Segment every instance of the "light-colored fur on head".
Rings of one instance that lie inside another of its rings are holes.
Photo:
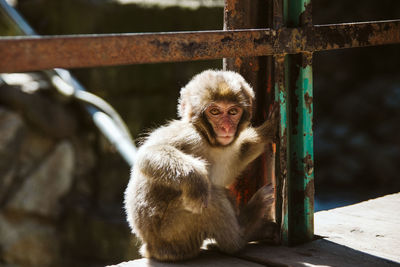
[[[247,83],[241,75],[233,71],[211,70],[206,70],[195,76],[193,78],[186,86],[181,89],[180,96],[178,103],[178,116],[185,121],[191,121],[193,116],[201,114],[210,102],[212,100],[220,98],[226,100],[234,97],[236,102],[237,100],[248,113],[251,117],[252,112],[251,108],[254,100],[254,92],[250,85]]]

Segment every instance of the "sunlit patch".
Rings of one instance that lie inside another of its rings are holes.
[[[1,79],[3,79],[7,84],[16,86],[20,86],[21,90],[25,92],[26,93],[33,93],[42,88],[47,88],[49,87],[48,83],[42,80],[41,80],[40,76],[37,75],[33,73],[9,73],[5,74],[1,74]]]
[[[230,88],[227,83],[223,82],[219,84],[218,85],[219,93],[221,96],[225,96],[230,94],[232,93]]]
[[[17,5],[17,0],[6,0],[6,2],[10,5],[14,7]]]
[[[112,0],[120,4],[136,4],[146,6],[152,6],[169,7],[176,6],[188,8],[196,9],[200,7],[221,7],[225,6],[223,0],[200,0],[202,1],[196,0]]]

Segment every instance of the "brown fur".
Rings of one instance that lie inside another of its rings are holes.
[[[174,121],[152,132],[139,149],[129,184],[125,193],[125,205],[128,221],[133,231],[143,242],[142,252],[143,256],[165,261],[173,261],[194,258],[199,252],[204,239],[214,239],[221,251],[233,253],[243,248],[248,241],[269,236],[265,229],[272,220],[273,192],[271,186],[265,186],[258,190],[245,208],[238,213],[226,189],[244,169],[252,161],[263,152],[266,144],[272,141],[275,135],[277,118],[275,109],[267,122],[257,128],[249,127],[253,98],[254,94],[251,88],[238,73],[219,71],[206,71],[196,76],[181,92],[178,110],[182,119]],[[237,128],[236,139],[227,146],[218,145],[211,127],[206,122],[202,113],[209,104],[217,99],[225,101],[224,95],[230,101],[235,100],[245,111],[241,121]]]

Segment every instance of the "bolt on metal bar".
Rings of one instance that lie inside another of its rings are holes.
[[[85,107],[91,116],[95,124],[104,135],[117,150],[125,160],[129,166],[133,166],[136,152],[136,148],[133,142],[129,131],[125,124],[116,111],[106,102],[100,98],[88,92],[67,70],[61,69],[55,69],[44,72],[49,76],[50,80],[59,93],[69,97],[73,97],[85,103]],[[37,36],[36,32],[30,26],[15,9],[10,6],[5,0],[0,0],[0,13],[6,16],[18,34],[33,35]],[[7,59],[1,62],[7,63]]]
[[[302,27],[273,29],[267,28],[261,29],[164,33],[130,34],[72,35],[58,36],[0,37],[0,54],[2,58],[0,62],[0,72],[12,72],[58,68],[71,68],[164,62],[179,61],[189,61],[210,59],[290,54],[347,48],[400,43],[400,20],[387,21],[325,25]]]

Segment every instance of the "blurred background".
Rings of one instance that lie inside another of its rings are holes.
[[[123,212],[123,193],[129,178],[129,167],[120,156],[98,131],[81,105],[57,95],[44,75],[37,73],[3,75],[4,82],[0,82],[0,266],[101,266],[137,258],[137,241],[130,233]],[[350,204],[391,193],[400,192],[400,45],[384,46],[315,53],[313,61],[314,83],[314,110],[316,211]],[[182,31],[191,30],[218,30],[223,28],[223,0],[171,0],[165,1],[123,0],[9,0],[40,35]],[[120,113],[135,139],[145,131],[176,117],[177,98],[180,89],[195,74],[207,68],[222,68],[222,60],[77,69],[70,71],[91,92],[105,99]],[[313,0],[313,23],[320,24],[396,19],[400,19],[400,0],[336,0]],[[4,18],[0,16],[0,35],[15,35]]]

